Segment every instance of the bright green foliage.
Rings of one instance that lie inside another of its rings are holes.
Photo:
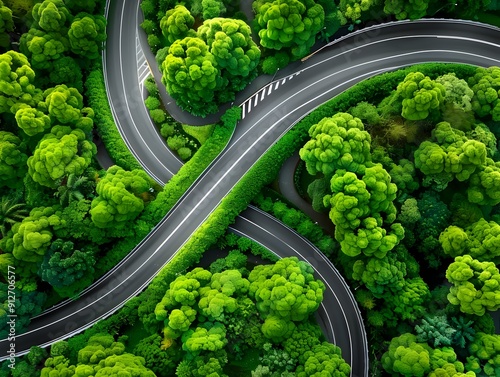
[[[214,352],[223,349],[227,343],[225,326],[219,322],[215,322],[213,326],[208,329],[202,327],[198,327],[194,330],[187,331],[183,336],[183,344],[182,349],[194,355],[198,355],[204,351],[209,351]]]
[[[451,263],[446,272],[446,277],[449,282],[453,284],[448,295],[448,299],[452,305],[460,305],[460,310],[465,313],[481,316],[488,310],[493,311],[500,308],[500,272],[493,262],[481,262],[473,258],[469,255],[455,257],[455,262]]]
[[[497,150],[497,140],[495,134],[483,123],[477,123],[471,131],[466,133],[466,137],[482,142],[487,147],[488,157],[493,158]]]
[[[338,170],[331,180],[331,189],[334,196],[326,196],[324,202],[331,205],[330,218],[335,225],[340,229],[349,229],[356,230],[361,224],[361,220],[365,217],[370,214],[369,202],[371,197],[369,192],[366,187],[366,183],[358,178],[354,173],[343,170]]]
[[[468,180],[475,171],[487,163],[487,156],[486,146],[482,143],[476,140],[468,139],[462,131],[452,128],[450,124],[446,122],[441,122],[432,130],[432,136],[434,141],[424,141],[414,153],[415,161],[415,166],[419,169],[426,175],[436,175],[445,172],[456,178],[460,181]]]
[[[74,376],[75,370],[75,366],[70,364],[70,360],[65,357],[66,356],[55,356],[48,358],[45,362],[45,367],[41,371],[40,377],[70,377]]]
[[[406,266],[404,262],[397,260],[397,257],[395,253],[390,253],[381,258],[369,258],[366,262],[359,258],[353,265],[353,278],[364,283],[373,295],[374,297],[381,298],[391,290],[394,291],[399,291],[403,287],[406,274]]]
[[[0,187],[4,187],[6,186],[11,188],[20,187],[22,184],[22,179],[27,170],[26,163],[28,157],[26,154],[26,148],[19,138],[10,132],[0,131]]]
[[[295,323],[290,321],[274,315],[269,315],[265,320],[262,326],[261,330],[265,337],[276,343],[280,343],[291,336],[295,329]]]
[[[144,201],[141,195],[147,193],[152,186],[152,180],[144,171],[136,169],[129,171],[125,171],[120,167],[115,165],[107,169],[106,175],[98,182],[96,189],[98,196],[92,200],[90,214],[95,225],[101,228],[123,228],[127,226],[131,220],[135,219],[144,208]]]
[[[179,3],[175,8],[169,9],[160,21],[161,30],[169,45],[188,36],[192,36],[195,34],[192,28],[194,24],[194,18],[186,7]]]
[[[343,252],[351,257],[363,253],[368,256],[373,255],[381,259],[390,250],[394,248],[404,236],[404,230],[400,223],[392,224],[389,231],[383,227],[384,223],[392,223],[396,217],[396,209],[393,202],[396,196],[397,187],[391,180],[390,176],[381,164],[376,164],[366,169],[361,180],[353,173],[340,170],[332,177],[331,186],[333,196],[326,196],[323,202],[331,205],[330,217],[336,226],[335,237],[340,242]]]
[[[156,334],[155,334],[145,338],[141,339],[133,351],[133,354],[144,358],[146,366],[159,376],[166,375],[172,375],[175,373],[175,369],[182,356],[177,347],[170,347],[167,349],[160,349],[161,345],[162,337]]]
[[[485,163],[479,171],[475,173],[470,177],[469,186],[467,190],[467,195],[469,202],[481,205],[493,206],[500,203],[500,162],[495,162],[491,159],[487,158]]]
[[[396,209],[393,202],[396,197],[397,187],[395,183],[391,183],[391,177],[381,164],[374,164],[373,166],[367,167],[361,181],[365,182],[367,190],[369,191],[370,195],[369,205],[370,213],[385,214],[386,216],[386,221],[390,223],[394,221],[396,216]]]
[[[51,357],[62,356],[68,356],[69,354],[69,345],[67,341],[61,340],[54,343],[50,346],[50,355]]]
[[[430,296],[429,288],[422,278],[418,277],[416,278],[405,280],[402,289],[394,293],[389,299],[391,310],[401,318],[405,320],[415,321],[418,318],[426,311],[424,305]]]
[[[361,18],[363,12],[367,11],[373,6],[380,4],[381,0],[340,0],[339,5],[340,10],[343,16],[353,22]]]
[[[88,341],[86,346],[78,351],[78,364],[91,365],[95,365],[109,356],[114,355],[120,355],[124,353],[125,347],[123,343],[119,342],[115,342],[114,337],[108,334],[100,333],[92,336]]]
[[[280,50],[284,48],[289,48],[293,57],[297,59],[306,55],[314,44],[316,34],[322,30],[325,16],[323,7],[312,0],[257,0],[252,5],[256,14],[255,19],[256,30],[259,35],[261,45],[269,49]]]
[[[414,198],[407,198],[403,203],[400,211],[396,219],[404,225],[409,224],[413,224],[422,218],[421,214],[418,207],[418,201]]]
[[[48,32],[59,32],[71,19],[71,15],[65,5],[63,0],[45,0],[41,3],[35,4],[32,11],[33,18],[38,26],[42,29]]]
[[[12,32],[14,29],[14,24],[12,16],[12,10],[6,6],[0,0],[0,46],[6,48],[8,47],[10,42],[8,32]]]
[[[445,90],[444,86],[430,79],[430,78],[419,72],[408,73],[403,82],[402,81],[397,88],[397,93],[403,98],[401,115],[406,119],[413,120],[421,120],[427,118],[433,110],[438,110],[444,100]]]
[[[22,52],[29,58],[33,68],[36,69],[43,69],[48,70],[52,69],[54,62],[63,57],[65,53],[69,50],[69,42],[67,38],[59,33],[55,32],[46,32],[42,30],[31,28],[28,33],[23,34],[20,47]]]
[[[476,377],[476,374],[473,372],[466,372],[465,374],[464,368],[462,363],[459,362],[454,364],[450,363],[447,363],[435,369],[429,373],[428,377]]]
[[[469,244],[469,239],[467,234],[462,228],[452,225],[447,228],[440,234],[439,239],[445,253],[453,258],[457,256],[462,255],[466,253],[468,242]]]
[[[91,247],[84,247],[80,250],[75,249],[74,242],[58,239],[51,243],[48,251],[45,255],[39,269],[39,274],[43,280],[51,284],[61,297],[71,297],[92,283],[94,278],[95,252]]]
[[[68,123],[76,123],[81,117],[81,110],[83,106],[83,98],[76,88],[68,87],[65,85],[57,85],[56,87],[48,89],[44,92],[45,102],[48,111],[51,118],[58,122],[65,124]]]
[[[410,193],[418,189],[420,185],[416,177],[416,173],[414,163],[407,159],[401,159],[397,165],[395,163],[390,169],[389,173],[392,179],[392,182],[397,185],[399,192]]]
[[[246,294],[250,284],[248,280],[243,278],[238,270],[227,270],[222,272],[213,274],[211,280],[210,287],[200,288],[200,299],[198,303],[201,313],[211,319],[218,320],[222,320],[224,312],[233,313],[237,308],[237,301],[236,297]]]
[[[260,50],[251,37],[251,29],[244,21],[235,19],[216,18],[205,21],[197,30],[198,36],[205,41],[211,53],[214,57],[219,69],[226,70],[230,75],[247,77],[257,68],[260,57]]]
[[[416,336],[412,334],[406,333],[391,340],[388,351],[381,357],[382,364],[385,370],[390,373],[400,373],[401,375],[408,376],[422,377],[430,371],[430,349],[427,345],[417,343]]]
[[[494,221],[486,221],[483,217],[468,227],[465,230],[456,226],[451,226],[446,229],[441,234],[439,239],[443,247],[444,252],[452,257],[468,254],[480,261],[491,261],[497,264],[500,263],[500,225]]]
[[[25,208],[27,204],[18,202],[17,203],[18,199],[10,198],[7,196],[3,196],[0,203],[0,234],[3,238],[7,236],[8,230],[11,226],[27,217],[29,211]]]
[[[455,108],[459,109],[463,111],[471,111],[472,109],[471,101],[474,94],[474,91],[470,88],[465,80],[457,78],[455,73],[449,73],[439,77],[435,80],[437,83],[442,84],[445,89],[445,93],[443,103],[444,105],[451,104]]]
[[[464,368],[463,364],[459,361],[457,361],[457,355],[452,347],[443,347],[441,348],[433,349],[431,353],[431,357],[430,362],[432,370],[443,367],[450,364],[459,369],[463,372]]]
[[[13,254],[16,259],[28,262],[40,262],[51,243],[53,234],[53,230],[61,226],[60,212],[56,212],[52,207],[39,207],[31,210],[29,216],[24,219],[21,223],[16,223],[12,228],[14,234],[13,238],[14,246]]]
[[[342,377],[346,377],[350,376],[350,366],[346,363],[342,357],[340,348],[330,343],[324,342],[305,352],[303,359],[304,358],[306,360],[304,364],[299,366],[296,371],[296,377],[318,377],[323,376]]]
[[[173,309],[170,313],[168,320],[168,326],[174,330],[181,332],[187,331],[192,323],[195,319],[197,314],[196,310],[195,310],[188,306],[181,306],[181,309]]]
[[[474,372],[479,376],[489,376],[494,377],[498,376],[498,372],[500,369],[500,335],[496,335],[486,334],[482,332],[477,332],[474,340],[469,347],[469,349],[471,356],[467,358],[466,369]]]
[[[68,31],[68,37],[72,52],[78,55],[91,59],[95,59],[99,58],[102,44],[106,39],[106,19],[100,15],[91,15],[87,13],[79,13],[74,19]]]
[[[222,16],[226,11],[226,9],[224,6],[224,2],[221,0],[201,0],[202,10],[202,15],[204,20],[212,19],[218,17]]]
[[[219,258],[214,262],[210,264],[210,270],[212,273],[221,272],[225,270],[237,269],[241,272],[244,270],[248,260],[247,256],[238,250],[231,250],[228,255],[224,258]]]
[[[75,376],[93,376],[97,377],[114,376],[156,377],[154,373],[144,366],[145,362],[143,358],[129,353],[125,353],[125,347],[123,343],[119,342],[115,342],[113,336],[106,334],[98,334],[91,337],[86,346],[78,352],[78,364],[75,370]]]
[[[384,5],[384,12],[389,15],[395,15],[396,19],[400,20],[409,19],[418,19],[424,17],[426,13],[428,5],[431,0],[385,0]]]
[[[30,106],[36,106],[42,100],[41,91],[34,86],[35,74],[26,56],[13,50],[0,55],[0,113],[10,112],[14,114],[17,110],[19,104],[26,104]]]
[[[472,99],[472,109],[478,116],[483,117],[491,115],[494,121],[500,121],[500,72],[500,67],[491,67],[489,68],[477,68],[475,76],[469,78],[468,83],[474,92],[474,96]]]
[[[214,99],[214,94],[222,85],[220,74],[215,58],[204,41],[199,38],[187,37],[173,43],[170,47],[168,55],[162,64],[162,69],[163,73],[162,82],[166,85],[168,92],[176,101],[179,106],[185,110],[195,115],[205,115],[209,113],[215,112],[217,108]]]
[[[420,144],[419,148],[415,152],[415,166],[422,171],[425,175],[432,175],[442,173],[444,169],[446,163],[447,157],[446,151],[440,146],[430,141],[425,141]]]
[[[250,273],[248,279],[250,282],[249,295],[256,300],[258,310],[264,318],[268,316],[275,316],[286,320],[297,321],[303,321],[312,313],[317,309],[322,300],[325,287],[323,283],[319,280],[314,279],[312,267],[303,261],[299,261],[295,256],[290,258],[284,258],[278,261],[273,265],[257,265]]]
[[[415,330],[418,342],[427,342],[431,346],[435,347],[452,345],[456,331],[448,322],[447,317],[443,315],[436,315],[434,316],[427,316],[423,318],[421,324],[415,326]]]
[[[17,124],[28,136],[33,136],[46,130],[50,128],[51,124],[50,117],[41,111],[26,105],[25,105],[17,110],[15,117]]]
[[[379,124],[381,119],[380,115],[377,110],[377,108],[372,104],[364,101],[357,104],[357,105],[349,110],[349,113],[355,117],[367,122],[367,123],[371,125],[375,125]]]
[[[34,181],[44,186],[53,188],[56,187],[56,182],[63,177],[72,173],[80,176],[89,165],[92,158],[96,153],[96,147],[93,142],[89,141],[83,131],[79,129],[72,130],[67,126],[54,126],[50,133],[46,134],[38,144],[33,155],[28,158],[28,172]]]
[[[145,363],[143,358],[129,353],[125,353],[120,355],[112,355],[101,361],[93,368],[95,372],[95,377],[119,376],[155,377],[156,375],[150,370],[144,366]],[[76,370],[76,376],[80,376],[80,366],[78,366]]]
[[[176,370],[176,376],[181,377],[228,377],[223,371],[223,366],[225,365],[225,361],[217,358],[206,356],[204,357],[196,357],[192,360],[183,360],[178,366]]]
[[[297,325],[291,336],[288,337],[282,342],[283,348],[293,359],[298,360],[300,364],[304,364],[306,360],[305,355],[306,351],[312,350],[315,346],[320,344],[319,338],[321,337],[321,330],[318,325],[307,322],[304,322]]]
[[[345,169],[350,172],[364,172],[365,165],[370,159],[370,148],[371,138],[369,133],[365,131],[363,124],[359,118],[355,118],[351,115],[347,113],[338,113],[332,117],[324,118],[318,123],[312,126],[309,130],[309,136],[312,138],[299,150],[300,158],[306,162],[306,167],[309,174],[314,175],[320,172],[327,176],[331,176],[337,169]]]

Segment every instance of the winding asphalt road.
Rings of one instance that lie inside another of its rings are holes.
[[[367,77],[406,65],[431,61],[460,62],[482,66],[499,65],[500,46],[494,42],[499,40],[499,29],[463,22],[435,20],[434,21],[404,22],[367,30],[349,37],[317,54],[303,64],[297,74],[282,78],[265,88],[243,104],[245,118],[241,121],[230,145],[207,170],[165,218],[137,248],[109,274],[99,281],[93,289],[82,294],[79,300],[71,302],[34,319],[27,332],[16,339],[16,350],[22,352],[34,344],[47,345],[56,340],[69,337],[107,316],[144,288],[154,275],[172,256],[261,155],[270,147],[295,123],[321,103]],[[148,168],[151,175],[161,181],[168,177],[167,163],[162,169],[165,154],[156,149],[155,135],[139,128],[127,130],[129,146]],[[120,80],[120,63],[125,69],[125,62],[112,64],[108,59],[108,74],[113,74],[114,89],[123,99],[114,103],[115,115],[133,119],[141,105],[131,88],[136,86],[130,76],[138,69],[131,64],[125,80]],[[346,349],[342,345],[344,358],[351,361],[354,376],[365,376],[368,364],[362,348],[364,333],[345,335],[362,326],[355,319],[353,324],[348,325],[346,334],[334,329],[335,337],[349,339],[351,346]],[[125,4],[137,3],[125,0],[121,13],[115,1],[110,6],[110,27],[117,27],[114,11],[126,16]],[[277,239],[286,240],[297,249],[300,244],[288,238],[290,234],[283,231],[271,233]],[[122,51],[126,48],[108,39],[107,48],[111,55],[119,54],[114,48]],[[249,219],[266,234],[271,228],[261,222]],[[318,269],[328,264],[312,258],[309,262]],[[8,350],[8,342],[2,339],[0,347],[2,357]],[[334,307],[335,298],[328,302],[325,295],[324,308]],[[347,320],[356,317],[356,313],[347,312]],[[342,302],[340,309],[352,306],[347,302]],[[122,31],[132,25],[128,19]],[[331,273],[327,270],[320,275],[327,276]],[[138,125],[146,124],[143,118]],[[354,302],[353,311],[358,310]],[[340,318],[339,311],[334,313]],[[122,89],[117,83],[123,83]],[[340,338],[335,341],[340,345]]]

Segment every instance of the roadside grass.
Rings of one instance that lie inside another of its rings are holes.
[[[477,21],[493,25],[497,27],[500,27],[500,15],[498,11],[496,12],[492,12],[492,11],[488,13],[484,12],[481,12],[477,13]]]
[[[197,139],[200,144],[203,145],[207,139],[211,136],[215,127],[215,124],[208,125],[204,126],[192,126],[183,124],[182,127],[183,131],[187,134]]]

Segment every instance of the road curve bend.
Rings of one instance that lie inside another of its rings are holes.
[[[325,101],[363,79],[385,71],[412,64],[434,61],[467,63],[482,66],[499,65],[500,46],[494,42],[500,40],[500,30],[479,24],[440,20],[424,20],[396,23],[358,33],[323,50],[304,63],[295,74],[280,78],[243,103],[244,116],[229,147],[217,158],[170,212],[134,250],[119,265],[79,298],[34,319],[25,333],[16,337],[16,352],[23,354],[34,344],[45,346],[57,340],[67,338],[90,326],[98,320],[108,316],[143,289],[157,272],[164,266],[238,181],[283,134],[304,116]],[[164,156],[151,153],[156,135],[140,132],[145,143],[136,150],[142,158],[148,155],[152,176],[162,181],[166,171],[156,162]],[[115,114],[123,119],[129,117],[126,101],[133,101],[133,93],[116,85],[116,95],[123,97]],[[367,358],[352,355],[352,376],[367,376]],[[353,353],[362,347],[364,334],[361,321],[358,338],[352,338]],[[263,230],[286,241],[292,233],[282,230],[272,231],[274,224]],[[3,360],[8,351],[8,340],[0,340],[0,353]],[[137,1],[122,0],[123,4],[136,5]],[[118,2],[112,1],[110,9]],[[348,312],[347,317],[355,316]]]

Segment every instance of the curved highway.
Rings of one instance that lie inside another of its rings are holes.
[[[240,123],[231,144],[207,170],[166,217],[152,232],[116,269],[113,274],[108,274],[94,288],[81,295],[80,299],[34,319],[26,333],[16,338],[17,351],[22,351],[34,344],[46,345],[55,340],[69,337],[110,314],[146,286],[151,278],[172,256],[212,211],[243,174],[247,172],[257,159],[294,124],[318,105],[364,78],[401,66],[429,61],[460,62],[482,66],[499,65],[500,46],[494,42],[499,39],[500,33],[498,29],[468,23],[436,20],[437,21],[404,22],[371,29],[350,37],[320,52],[304,63],[298,74],[277,81],[243,104],[245,118]],[[136,154],[151,170],[151,175],[163,181],[159,160],[165,157],[161,154],[155,155],[153,148],[155,135],[146,136],[146,130],[134,135],[132,129],[128,140],[144,139],[143,144],[132,147]],[[353,355],[346,357],[347,348],[343,350],[345,359],[352,360],[353,374],[359,376],[366,375],[367,359]],[[126,101],[133,101],[133,94],[128,87],[119,88],[117,84],[115,88],[124,98],[115,115],[129,117]],[[357,352],[357,345],[362,344],[363,333],[355,335],[351,333],[350,342],[355,345],[353,352]],[[0,342],[1,355],[5,355],[8,349],[6,339]],[[273,231],[276,238],[287,239],[288,233],[283,237]],[[356,315],[349,312],[347,320]],[[118,66],[113,65],[113,71],[119,71]],[[348,326],[348,331],[360,326]],[[114,9],[111,3],[110,18]],[[108,41],[107,47],[111,48],[112,42]],[[325,306],[330,307],[330,303],[325,301]]]

